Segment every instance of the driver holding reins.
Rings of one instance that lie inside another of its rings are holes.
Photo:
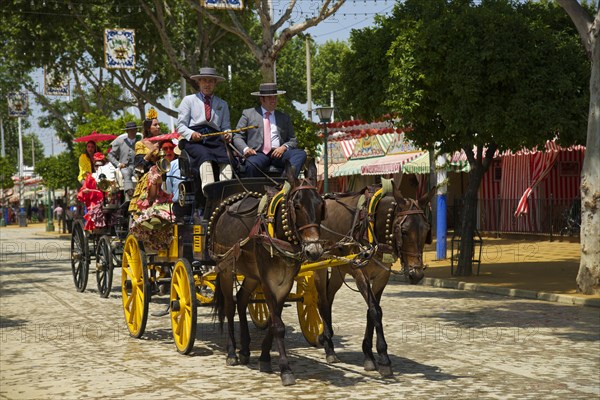
[[[226,149],[227,143],[231,141],[231,134],[204,136],[211,133],[231,130],[229,108],[227,102],[213,94],[217,85],[226,79],[219,75],[213,67],[201,68],[199,75],[192,75],[191,78],[197,82],[200,88],[198,93],[186,96],[180,104],[177,126],[177,131],[188,142],[182,146],[190,156],[192,168],[199,168],[202,190],[209,183],[214,182],[213,162],[217,164],[219,169],[219,180],[232,179],[232,169],[231,162]]]

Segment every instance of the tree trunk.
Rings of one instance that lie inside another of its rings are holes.
[[[476,228],[477,220],[477,213],[478,191],[484,174],[492,163],[497,147],[496,143],[490,143],[485,151],[484,156],[482,144],[477,146],[477,154],[473,154],[473,147],[469,145],[464,147],[464,151],[469,161],[471,169],[469,175],[469,183],[464,196],[464,204],[461,225],[461,239],[459,249],[459,257],[456,275],[463,276],[468,276],[472,275],[473,244],[473,239]]]
[[[580,230],[581,252],[580,266],[576,280],[578,288],[583,294],[600,294],[600,217],[598,208],[600,205],[600,102],[600,10],[592,19],[577,0],[557,0],[572,20],[579,33],[584,47],[591,61],[590,100],[586,146],[586,153],[581,175],[581,225]]]
[[[473,239],[476,227],[477,215],[478,190],[484,173],[483,168],[479,163],[475,163],[470,172],[469,177],[469,183],[464,196],[464,203],[462,215],[459,254],[458,264],[456,274],[460,276],[471,276],[472,274]]]
[[[586,150],[581,179],[581,227],[580,231],[581,255],[579,271],[576,279],[578,288],[583,294],[600,294],[600,217],[599,213],[600,201],[600,44],[598,27],[591,36],[591,68],[590,91],[590,101]]]
[[[261,61],[261,70],[262,82],[265,83],[275,82],[275,60],[270,57],[265,55]]]

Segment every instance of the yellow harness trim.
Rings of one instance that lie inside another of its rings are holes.
[[[267,225],[268,233],[272,238],[274,234],[274,226],[273,221],[275,214],[277,208],[279,204],[283,199],[291,187],[289,183],[285,182],[283,187],[281,191],[273,197],[268,207],[267,214],[267,218],[268,223]]]
[[[369,216],[375,213],[377,207],[381,198],[391,191],[392,186],[391,185],[391,180],[385,179],[382,178],[382,187],[378,190],[374,194],[371,199],[368,206],[368,212]],[[369,224],[370,228],[367,233],[368,240],[370,244],[373,244],[374,240],[372,232],[374,232],[374,222],[371,218]]]

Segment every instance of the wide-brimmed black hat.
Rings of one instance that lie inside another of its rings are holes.
[[[277,87],[276,83],[262,83],[259,87],[259,91],[257,92],[252,92],[251,95],[256,96],[274,96],[281,95],[286,93],[286,91],[280,90],[277,89]]]
[[[135,122],[131,121],[129,122],[127,122],[124,129],[123,130],[137,129],[141,129],[142,127],[137,125]]]
[[[217,73],[216,69],[211,67],[203,67],[205,68],[201,68],[199,74],[195,75],[193,75],[189,78],[196,80],[200,79],[201,78],[213,78],[217,80],[217,82],[225,81],[225,78],[221,76]]]

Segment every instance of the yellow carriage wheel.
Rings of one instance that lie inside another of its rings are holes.
[[[296,279],[297,288],[296,295],[303,300],[297,302],[298,317],[302,332],[308,343],[316,347],[319,343],[318,338],[323,332],[323,323],[318,310],[318,294],[315,286],[313,273],[310,272],[305,275],[299,276]]]
[[[190,263],[184,259],[179,259],[173,269],[171,281],[170,302],[170,313],[173,336],[178,352],[182,354],[188,354],[193,348],[196,332],[197,313],[194,281],[193,272]]]
[[[131,336],[139,339],[143,334],[145,329],[148,316],[148,310],[150,297],[148,281],[148,274],[146,266],[146,257],[144,251],[135,237],[130,234],[126,240],[123,251],[122,268],[122,297],[125,320]]]
[[[263,330],[267,328],[269,323],[270,314],[267,305],[264,301],[265,297],[262,291],[262,287],[259,286],[252,294],[250,298],[251,301],[248,305],[248,311],[252,320],[254,324],[258,329]],[[259,301],[257,302],[251,302],[253,301]]]

